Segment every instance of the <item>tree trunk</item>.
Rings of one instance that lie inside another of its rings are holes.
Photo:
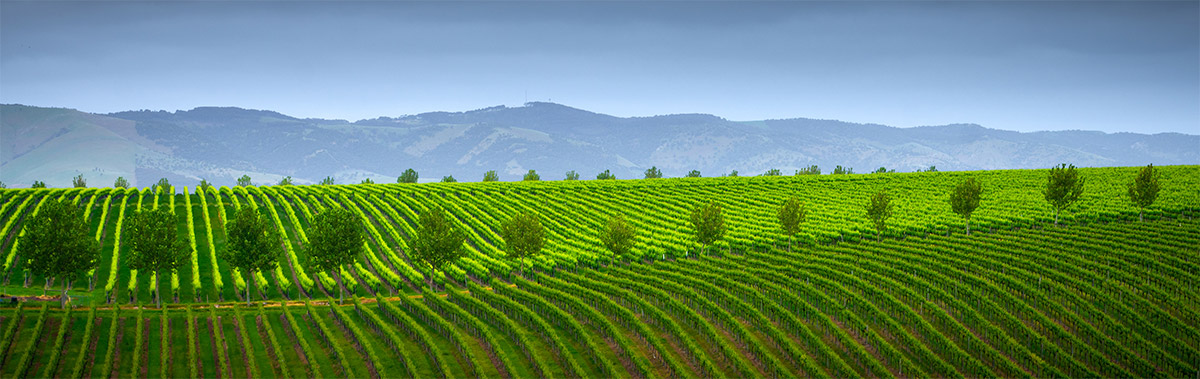
[[[333,271],[335,280],[337,286],[339,305],[342,304],[343,299],[343,295],[342,288],[343,288],[342,283],[340,272],[341,266],[336,266]]]
[[[434,291],[433,284],[433,279],[434,269],[431,265],[431,270],[428,276],[429,284],[430,291],[433,292]]]
[[[250,286],[247,286],[246,291],[246,296],[247,306],[251,305],[250,304]],[[256,275],[255,275],[251,272],[249,276],[250,276],[251,280],[251,285],[255,285],[256,287],[256,279],[257,281]]]
[[[43,288],[43,296],[45,296],[47,292],[51,282],[51,277],[46,277],[45,280],[45,284]]]
[[[969,236],[970,236],[970,219],[968,216],[966,219],[966,235]]]
[[[61,305],[63,309],[67,309],[67,302],[68,296],[67,294],[68,290],[68,286],[64,285],[63,288],[60,299]]]
[[[156,305],[160,308],[162,307],[161,298],[161,293],[162,291],[160,283],[161,283],[161,271],[156,271],[154,277],[155,275],[155,299]]]
[[[1144,210],[1140,209],[1139,210],[1139,222],[1144,222]]]
[[[1056,227],[1060,224],[1058,222],[1059,216],[1059,212],[1060,211],[1056,210],[1055,215],[1055,225]]]

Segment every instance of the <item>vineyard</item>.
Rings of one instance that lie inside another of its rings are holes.
[[[1200,166],[1161,166],[1162,192],[1141,223],[1125,192],[1137,168],[1086,168],[1087,192],[1053,224],[1055,215],[1042,197],[1046,170],[647,180],[182,188],[178,193],[119,188],[0,190],[0,255],[4,262],[3,289],[9,295],[32,296],[68,288],[74,306],[63,310],[54,302],[29,301],[0,307],[0,377],[623,377],[1197,377],[1200,368]],[[79,204],[104,253],[98,268],[76,283],[53,282],[28,272],[17,253],[23,222],[50,200]],[[175,212],[179,232],[189,239],[190,261],[168,279],[130,269],[121,234],[123,221],[137,209],[164,207]],[[306,232],[314,215],[331,208],[349,209],[363,219],[368,238],[364,255],[340,273],[350,298],[338,306],[334,277],[307,269]],[[286,244],[277,270],[241,273],[219,257],[226,244],[225,220],[242,207],[265,208]],[[437,293],[425,286],[430,271],[407,256],[418,216],[431,207],[445,208],[467,236],[468,257],[433,275]],[[533,259],[534,271],[519,275],[516,264],[506,259],[499,224],[519,212],[537,213],[546,229],[544,254]],[[694,207],[712,200],[724,206],[728,234],[709,249],[695,242],[687,216]],[[597,232],[610,216],[621,214],[639,230],[631,259],[616,259],[601,243]],[[955,184],[970,176],[984,184],[983,199],[966,236],[962,219],[950,211],[946,196]],[[863,213],[868,197],[882,188],[894,196],[895,213],[881,239]],[[792,195],[807,203],[808,216],[797,239],[781,234],[775,212]],[[167,305],[152,307],[157,282]],[[248,285],[252,304],[242,298]]]

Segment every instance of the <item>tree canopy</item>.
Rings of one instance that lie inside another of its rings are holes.
[[[791,240],[800,230],[800,224],[804,222],[807,212],[805,204],[796,196],[792,196],[781,205],[777,215],[781,229],[789,239],[789,252],[791,248]]]
[[[726,231],[726,227],[721,205],[714,201],[710,201],[696,207],[690,215],[690,219],[697,241],[707,246],[709,246],[723,238]]]
[[[652,166],[651,168],[646,170],[644,174],[644,179],[651,179],[662,178],[662,173],[656,166]]]
[[[623,215],[619,214],[609,218],[604,229],[602,229],[599,237],[606,248],[619,258],[624,258],[628,257],[635,243],[635,239],[637,234],[637,228],[627,221]]]
[[[409,168],[403,172],[397,179],[397,183],[417,183],[419,176],[417,172],[413,168]]]
[[[882,240],[882,234],[886,229],[886,220],[892,216],[892,205],[890,201],[890,197],[885,190],[880,190],[874,194],[871,198],[867,208],[867,216],[873,223],[878,233],[878,238]]]
[[[1078,200],[1082,196],[1085,181],[1073,164],[1069,165],[1063,164],[1057,167],[1051,168],[1048,174],[1048,181],[1046,189],[1044,191],[1044,198],[1053,208],[1055,212],[1055,225],[1058,226],[1059,215],[1061,211],[1067,208]]]
[[[576,171],[572,170],[566,172],[565,179],[566,180],[568,181],[579,180],[579,175]]]
[[[23,223],[23,232],[16,252],[24,262],[25,267],[33,274],[68,281],[97,266],[100,258],[100,244],[93,237],[83,218],[83,212],[76,206],[68,201],[45,200],[38,209],[36,215]],[[67,286],[64,284],[61,301],[65,308],[67,299]]]
[[[343,298],[341,268],[346,265],[353,263],[364,250],[365,239],[362,220],[355,212],[340,208],[327,208],[314,217],[312,224],[307,233],[308,241],[304,248],[309,260],[308,265],[314,272],[331,272],[338,284],[339,303]]]
[[[795,175],[820,175],[822,170],[816,165],[812,165],[808,167],[799,169],[795,173]]]
[[[496,171],[494,170],[490,170],[486,172],[485,173],[482,181],[485,182],[493,182],[498,181],[498,175]]]
[[[73,187],[76,188],[83,188],[87,187],[87,183],[82,174],[79,174],[73,178]]]
[[[544,230],[537,215],[531,213],[521,212],[501,224],[500,233],[504,240],[506,257],[516,261],[523,267],[524,260],[540,253],[544,245]]]
[[[973,178],[969,178],[957,185],[950,195],[950,204],[953,212],[963,217],[966,221],[966,234],[970,236],[970,217],[974,210],[979,206],[982,190],[981,184]]]
[[[449,176],[444,176],[441,180],[442,183],[455,183],[458,181],[451,175],[447,175]]]
[[[287,185],[291,185],[295,184],[291,176],[287,176],[283,178],[282,177],[278,185],[282,186]]]
[[[536,171],[531,169],[524,175],[523,180],[524,181],[538,181],[540,180],[540,176]]]
[[[693,178],[697,178],[701,177],[701,172],[698,170],[692,170],[687,173],[686,177]]]
[[[252,185],[251,178],[249,175],[244,174],[244,175],[237,179],[236,186],[250,186]]]
[[[275,268],[284,251],[282,237],[271,221],[257,210],[250,207],[242,207],[236,210],[232,218],[226,223],[227,243],[221,255],[224,260],[235,267],[239,268],[255,284],[256,279],[255,272],[271,270]],[[250,301],[249,291],[251,286],[246,287],[246,302]]]
[[[773,168],[768,170],[761,175],[763,176],[781,176],[781,171],[778,169]]]
[[[466,254],[463,248],[465,237],[465,233],[450,222],[444,208],[433,208],[421,213],[418,218],[418,227],[414,236],[409,241],[411,252],[410,258],[430,266],[429,279],[430,290],[433,290],[434,270],[442,270],[446,264],[455,262]]]
[[[607,169],[597,175],[596,178],[598,180],[612,180],[616,179],[615,175],[611,174],[609,169]]]
[[[1154,168],[1152,164],[1140,169],[1134,180],[1128,187],[1128,194],[1130,199],[1139,209],[1139,221],[1144,221],[1144,210],[1154,203],[1160,190],[1159,181],[1159,174]]]
[[[125,188],[129,187],[130,184],[129,184],[128,180],[123,177],[118,177],[114,182],[113,187],[116,188]]]
[[[172,272],[190,261],[191,250],[176,228],[176,216],[165,207],[152,210],[138,210],[124,223],[123,242],[130,248],[129,268],[154,272],[156,280],[160,282],[164,272]],[[155,287],[156,302],[161,308],[161,286],[156,282]]]

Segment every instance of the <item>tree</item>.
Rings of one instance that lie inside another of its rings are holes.
[[[800,169],[795,172],[795,175],[799,176],[800,175],[820,175],[822,170],[816,165],[812,165],[809,167]]]
[[[17,253],[24,262],[25,267],[33,274],[65,281],[60,301],[65,309],[68,298],[67,293],[70,281],[98,265],[100,256],[100,244],[94,238],[83,218],[83,213],[79,208],[68,201],[47,200],[41,207],[38,214],[24,223]]]
[[[778,169],[773,169],[775,168],[767,170],[762,176],[780,176],[782,172]]]
[[[712,200],[707,203],[696,207],[690,215],[690,221],[693,226],[697,241],[709,247],[724,236],[726,229],[721,205]]]
[[[278,184],[278,185],[283,186],[289,185],[293,185],[293,180],[291,176],[287,176],[283,178],[282,178]]]
[[[536,171],[531,169],[524,175],[523,180],[524,181],[539,181],[540,179],[540,175],[536,173]]]
[[[362,184],[375,184],[375,182],[370,178],[365,178],[359,183]]]
[[[334,185],[335,183],[335,179],[330,176],[328,176],[324,178],[319,182],[319,185]]]
[[[853,169],[851,168],[844,168],[843,166],[839,165],[834,168],[833,174],[837,175],[838,174],[853,174]]]
[[[331,272],[338,286],[339,304],[343,301],[341,270],[345,265],[352,264],[363,253],[365,241],[363,225],[361,219],[356,213],[346,209],[338,208],[328,208],[315,216],[312,225],[307,234],[309,241],[305,248],[309,260],[308,265],[314,272]]]
[[[409,168],[403,172],[397,179],[397,183],[417,183],[419,175],[413,168]]]
[[[206,192],[212,190],[213,187],[212,184],[205,179],[202,178],[202,179],[199,184],[199,187]]]
[[[129,267],[141,271],[155,272],[155,301],[158,306],[162,307],[160,282],[164,272],[173,272],[185,263],[190,263],[190,250],[177,231],[175,215],[164,207],[154,210],[140,210],[135,213],[124,223],[123,240],[130,249]]]
[[[877,174],[888,173],[893,173],[895,172],[894,168],[893,170],[889,170],[884,167],[881,166],[881,167],[874,171],[873,173]]]
[[[172,187],[169,182],[167,178],[160,178],[157,183],[153,187],[153,191],[157,193],[161,192],[164,193],[172,191]]]
[[[41,181],[35,180],[31,186],[31,188],[45,188],[47,187],[45,183]]]
[[[637,229],[625,219],[623,215],[618,215],[610,217],[605,227],[601,232],[599,237],[606,248],[619,258],[627,258],[631,251],[634,245],[634,240],[637,234]]]
[[[251,178],[249,175],[244,174],[244,175],[237,179],[237,183],[236,186],[250,186],[252,185]]]
[[[443,269],[445,265],[456,261],[465,255],[463,247],[465,236],[464,232],[452,224],[447,218],[446,212],[439,207],[422,212],[418,218],[418,227],[414,236],[409,242],[412,259],[429,265],[431,269],[429,273],[429,287],[433,290],[434,271]]]
[[[969,223],[971,214],[978,206],[980,201],[982,189],[981,184],[973,178],[969,178],[957,185],[951,194],[950,201],[953,212],[965,218],[966,222],[966,234],[970,236],[970,228]]]
[[[1128,188],[1128,193],[1131,200],[1139,209],[1139,221],[1144,221],[1144,209],[1150,206],[1155,201],[1160,189],[1159,182],[1159,174],[1154,168],[1152,164],[1140,169],[1138,174]]]
[[[693,178],[697,178],[701,177],[701,174],[699,170],[692,170],[687,173],[686,177]]]
[[[938,171],[935,165],[931,165],[926,171],[927,172],[938,172]]]
[[[611,174],[609,169],[607,169],[597,175],[596,179],[599,180],[614,180],[616,179],[615,175]]]
[[[644,178],[649,179],[662,178],[662,172],[654,166],[650,167],[652,168],[646,170]]]
[[[85,188],[87,187],[87,183],[82,174],[80,174],[73,178],[73,187],[76,188]]]
[[[738,172],[737,170],[733,170],[726,176],[731,177],[739,177]]]
[[[1085,181],[1073,164],[1069,166],[1065,164],[1050,169],[1048,176],[1048,183],[1044,193],[1044,198],[1055,209],[1055,226],[1058,226],[1060,212],[1074,203],[1081,197]]]
[[[494,182],[498,181],[498,175],[496,171],[494,170],[490,170],[484,173],[483,182]]]
[[[544,231],[539,219],[535,214],[521,212],[501,224],[500,233],[505,243],[507,258],[517,261],[519,266],[523,268],[525,259],[530,258],[540,253],[544,245]]]
[[[778,212],[778,217],[781,229],[789,238],[789,243],[788,248],[790,253],[792,244],[792,238],[800,231],[800,224],[804,222],[807,212],[805,204],[796,196],[792,196],[782,204]]]
[[[238,268],[242,273],[250,277],[252,285],[257,286],[255,272],[272,270],[276,267],[278,260],[284,252],[282,238],[278,231],[270,221],[256,209],[248,207],[243,207],[236,210],[232,218],[226,223],[227,239],[228,243],[221,255],[223,259],[231,265]],[[246,302],[250,303],[250,286],[246,286]]]
[[[880,190],[873,195],[867,208],[867,215],[873,222],[878,233],[878,239],[882,240],[882,234],[886,229],[886,220],[892,216],[892,207],[889,196],[885,190]]]
[[[123,177],[118,177],[115,181],[113,185],[114,188],[125,188],[129,187],[129,182]]]
[[[2,181],[0,181],[0,189],[6,189],[7,187],[7,185]]]
[[[441,180],[442,183],[454,183],[458,181],[451,175],[447,176],[444,176]]]
[[[579,175],[576,171],[572,170],[566,172],[566,175],[565,180],[570,181],[579,180]]]

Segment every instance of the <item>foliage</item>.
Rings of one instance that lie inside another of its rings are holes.
[[[123,177],[118,177],[114,182],[113,187],[116,188],[126,188],[130,186],[129,182]]]
[[[565,179],[566,180],[568,181],[579,180],[579,175],[576,171],[572,170],[566,172]]]
[[[156,273],[156,279],[162,279],[162,272],[172,272],[186,263],[191,263],[191,252],[190,247],[177,232],[175,215],[164,207],[153,210],[138,210],[125,222],[124,241],[127,245],[131,254],[128,261],[129,267],[140,271],[144,270]],[[156,295],[156,302],[161,306],[161,290],[157,290]],[[155,288],[160,288],[156,283]]]
[[[328,208],[315,216],[312,223],[307,232],[308,242],[304,249],[308,256],[308,266],[314,272],[331,272],[338,283],[339,303],[342,299],[340,268],[355,262],[359,255],[364,252],[365,239],[362,221],[356,213],[346,209],[336,208]]]
[[[886,169],[887,168],[881,166],[880,168],[876,169],[873,173],[877,174],[890,173],[895,173],[895,169],[890,170]]]
[[[893,215],[891,199],[886,190],[882,189],[871,196],[867,209],[867,216],[873,223],[878,233],[878,238],[882,240],[882,234],[886,229],[886,221]]]
[[[208,192],[213,190],[213,185],[205,179],[202,178],[198,186],[203,192]]]
[[[252,184],[251,178],[249,175],[245,174],[236,180],[236,186],[251,186]]]
[[[41,181],[35,180],[31,186],[31,188],[47,188],[46,184],[45,183]]]
[[[816,165],[812,165],[808,167],[795,171],[795,175],[820,175],[822,170]]]
[[[697,178],[701,177],[701,172],[698,170],[692,170],[687,173],[686,177],[693,178]]]
[[[279,259],[283,253],[283,240],[279,232],[267,217],[254,208],[244,206],[236,210],[232,218],[226,223],[227,243],[221,257],[227,262],[256,281],[255,272],[271,270],[275,268]],[[249,291],[250,286],[246,286],[246,299],[248,305],[250,300]]]
[[[168,193],[172,191],[172,187],[167,178],[160,178],[152,188],[153,192],[158,193]]]
[[[763,173],[761,176],[780,176],[782,175],[780,170],[778,169],[772,168]]]
[[[1055,214],[1055,224],[1057,227],[1060,212],[1076,202],[1082,196],[1085,180],[1079,173],[1075,166],[1063,164],[1057,167],[1051,168],[1048,174],[1048,180],[1046,188],[1043,193],[1046,201],[1054,208]]]
[[[336,184],[334,177],[329,176],[324,177],[319,183],[319,185],[332,185]]]
[[[952,192],[950,198],[951,207],[953,212],[963,217],[966,221],[966,234],[970,236],[970,217],[974,210],[979,206],[982,190],[981,184],[973,178],[968,179],[958,184]]]
[[[726,176],[729,177],[738,177],[739,175],[738,171],[737,170],[733,170]]]
[[[408,244],[411,250],[410,258],[428,265],[433,269],[440,270],[447,264],[457,261],[465,255],[464,244],[466,237],[464,232],[451,223],[445,210],[438,207],[420,213],[417,229]],[[433,273],[431,269],[429,276],[430,289],[433,289]]]
[[[485,182],[494,182],[498,181],[498,175],[496,171],[494,170],[490,170],[486,172],[485,173],[482,181]]]
[[[524,181],[539,181],[540,179],[540,175],[536,173],[536,171],[531,169],[524,175],[523,180]]]
[[[800,224],[804,222],[807,212],[806,205],[796,196],[792,196],[781,205],[777,215],[779,220],[781,230],[789,237],[789,241],[800,231]],[[791,245],[789,242],[789,250]]]
[[[844,168],[843,166],[839,165],[838,166],[837,165],[832,173],[833,174],[837,175],[846,174],[853,174],[853,169],[851,168]]]
[[[287,176],[283,178],[282,177],[278,185],[282,186],[291,185],[295,184],[294,183],[293,180],[291,176]]]
[[[649,179],[662,178],[662,173],[656,166],[652,166],[651,168],[646,170],[644,174],[644,179]]]
[[[87,184],[86,179],[84,179],[82,174],[78,174],[80,175],[75,176],[72,181],[74,189],[75,188],[86,188]]]
[[[722,211],[722,206],[713,199],[708,202],[698,206],[693,210],[689,218],[697,241],[705,245],[710,245],[723,238],[727,230],[724,217]]]
[[[599,238],[607,249],[619,258],[623,258],[628,257],[634,245],[637,234],[637,228],[626,220],[623,215],[618,214],[609,218],[604,229],[601,230]]]
[[[1139,210],[1139,220],[1144,222],[1144,210],[1153,204],[1157,197],[1160,190],[1159,179],[1160,175],[1154,168],[1152,164],[1140,169],[1133,182],[1129,184],[1128,191],[1129,198]]]
[[[455,183],[458,181],[451,175],[447,175],[449,176],[444,176],[441,180],[442,183]]]
[[[6,189],[7,187],[7,185],[2,181],[0,181],[0,189]]]
[[[927,172],[938,172],[938,171],[935,165],[931,165],[926,171]]]
[[[360,181],[360,184],[375,184],[375,182],[370,178],[365,178]]]
[[[24,222],[20,244],[16,246],[17,252],[24,262],[24,267],[34,274],[66,281],[71,280],[98,265],[100,257],[100,245],[92,236],[84,220],[82,211],[68,201],[46,200],[31,219]],[[64,285],[62,303],[66,305],[66,290]]]
[[[417,183],[419,176],[417,172],[411,168],[407,168],[397,179],[397,183]]]
[[[544,245],[544,231],[541,223],[537,215],[530,213],[522,212],[515,215],[501,225],[500,233],[504,241],[506,257],[519,263],[540,253]]]
[[[616,179],[615,175],[611,174],[609,169],[607,169],[597,175],[596,178],[598,180],[614,180]]]

